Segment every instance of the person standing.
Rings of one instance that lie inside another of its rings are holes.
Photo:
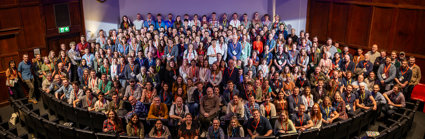
[[[19,63],[18,70],[18,74],[19,76],[28,87],[29,88],[28,97],[28,102],[31,102],[35,104],[37,103],[37,101],[34,97],[34,77],[32,71],[32,63],[29,61],[28,54],[24,54],[23,57],[23,61]]]

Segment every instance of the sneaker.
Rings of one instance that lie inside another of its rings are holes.
[[[37,104],[38,103],[37,100],[33,99],[29,99],[28,102],[30,102],[34,104]]]

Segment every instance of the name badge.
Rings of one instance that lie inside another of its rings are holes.
[[[384,74],[382,74],[382,78],[385,79],[388,77]]]
[[[404,79],[404,77],[402,75],[399,79],[399,81],[403,81]]]
[[[234,49],[232,53],[234,54],[232,55],[234,55],[238,54],[237,53]]]
[[[281,65],[282,64],[282,60],[278,60],[278,64]]]
[[[133,72],[131,72],[130,76],[135,76],[135,73]]]
[[[352,110],[351,109],[350,105],[348,104],[345,106],[348,111]]]

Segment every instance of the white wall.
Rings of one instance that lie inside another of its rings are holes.
[[[292,28],[296,28],[297,36],[300,30],[305,30],[306,24],[307,8],[308,0],[276,0],[276,14],[280,16],[285,22],[287,24],[291,24]]]
[[[228,17],[235,12],[242,16],[243,13],[247,13],[250,20],[252,17],[254,12],[258,12],[262,15],[268,13],[271,6],[268,2],[272,0],[120,0],[119,2],[120,16],[126,15],[133,19],[137,13],[141,13],[144,17],[149,12],[155,15],[160,12],[164,18],[168,13],[172,13],[174,16],[178,15],[182,16],[187,13],[191,16],[194,14],[198,14],[200,18],[203,14],[210,16],[212,12],[216,12],[220,18],[223,13],[227,13]]]
[[[111,29],[115,29],[118,28],[118,24],[120,16],[119,13],[119,4],[118,0],[107,0],[103,3],[101,3],[96,0],[83,0],[83,5],[85,25],[87,38],[90,39],[91,36],[94,37],[97,35],[98,30],[102,29],[107,31]]]

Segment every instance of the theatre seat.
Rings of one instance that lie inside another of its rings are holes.
[[[359,112],[358,114],[352,117],[353,120],[351,126],[350,125],[350,130],[347,132],[350,134],[347,134],[351,136],[353,135],[357,135],[359,132],[362,120],[363,120],[362,118],[364,114],[364,112]]]
[[[46,136],[51,139],[60,139],[61,137],[58,127],[56,126],[57,124],[47,120],[44,119],[42,120],[43,126],[46,130],[47,134]]]
[[[399,127],[399,125],[395,124],[393,126],[389,127],[388,132],[388,136],[387,134],[386,139],[398,139],[400,138],[395,138],[393,137],[397,134],[396,131]]]
[[[416,85],[412,91],[411,95],[411,99],[414,100],[418,100],[422,102],[425,102],[425,84],[422,84],[420,83]],[[423,112],[425,113],[425,108],[424,106]]]
[[[71,105],[67,103],[63,102],[60,104],[63,105],[64,117],[64,118],[73,122],[77,122],[77,117],[75,111],[75,110],[72,105]]]
[[[294,133],[292,134],[287,134],[279,136],[277,137],[280,139],[298,139],[299,135],[300,134]]]
[[[306,131],[304,131],[300,134],[299,139],[310,139],[319,138],[317,137],[318,135],[319,129],[310,129]]]
[[[110,134],[99,132],[100,133],[95,133],[95,134],[97,138],[98,139],[116,139],[119,137],[115,134]]]
[[[92,121],[92,125],[91,129],[92,128],[96,131],[102,131],[103,124],[104,120],[108,119],[107,118],[105,114],[104,113],[96,112],[90,112],[90,116]]]
[[[80,127],[81,127],[83,126],[81,125],[86,126],[92,127],[92,119],[91,119],[89,111],[87,109],[79,108],[75,108],[76,116],[78,120],[77,120]]]
[[[61,134],[61,138],[64,139],[75,139],[76,135],[77,135],[73,127],[70,127],[59,124],[57,124],[57,128],[58,128]]]
[[[82,129],[78,129],[76,128],[75,130],[77,134],[76,135],[77,138],[84,139],[96,139],[96,137],[93,131],[84,130]]]
[[[334,137],[335,131],[336,133],[336,128],[338,127],[338,123],[336,122],[337,123],[333,123],[329,125],[327,125],[321,128],[323,129],[320,130],[319,137],[320,138],[329,139],[333,139]]]
[[[338,122],[338,128],[336,130],[334,138],[337,139],[341,139],[345,138],[348,139],[349,133],[348,135],[348,130],[350,130],[350,127],[352,122],[352,118],[347,118],[349,119]]]

